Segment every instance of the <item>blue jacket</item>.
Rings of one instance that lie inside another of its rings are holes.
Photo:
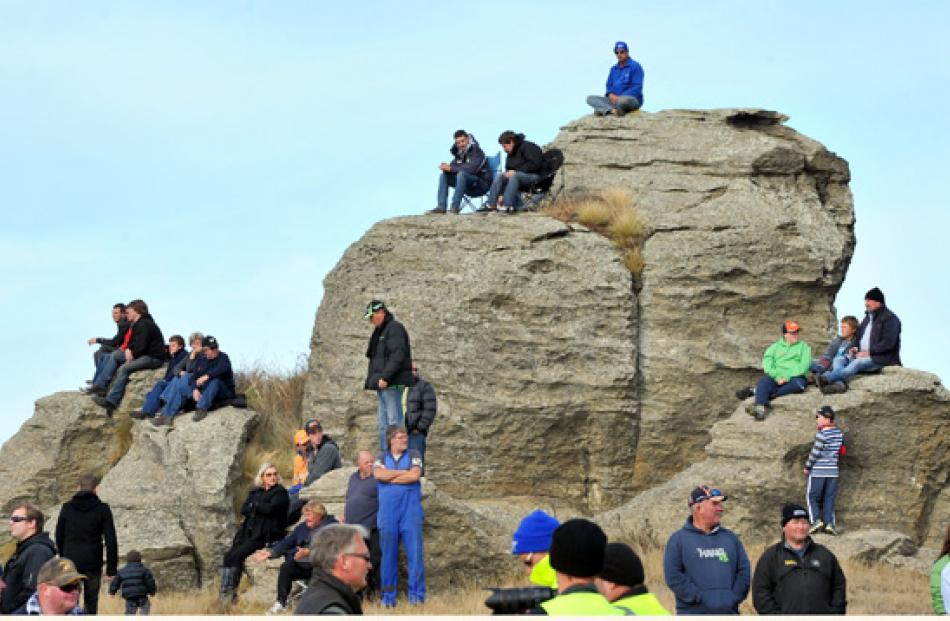
[[[629,57],[627,63],[623,68],[618,64],[611,67],[606,85],[606,94],[614,93],[619,96],[632,96],[636,97],[642,106],[644,102],[642,90],[643,90],[644,72],[641,65],[636,61]]]
[[[311,539],[313,534],[325,526],[338,522],[334,515],[327,515],[312,529],[307,525],[305,521],[300,522],[287,536],[275,544],[271,549],[271,558],[276,558],[280,556],[284,556],[287,563],[294,561],[294,555],[299,548],[309,548]]]
[[[213,360],[209,360],[204,354],[200,354],[195,361],[195,365],[191,379],[192,385],[200,377],[204,375],[208,375],[209,379],[219,379],[229,388],[231,392],[236,392],[233,374],[231,364],[228,356],[225,352],[220,352]]]
[[[690,516],[682,528],[671,536],[666,547],[664,557],[664,572],[666,583],[676,596],[676,614],[738,614],[738,606],[745,598],[750,588],[751,572],[750,563],[744,548],[735,533],[719,526],[708,534],[695,527]]]
[[[488,183],[492,182],[492,171],[487,162],[486,156],[475,138],[472,134],[468,134],[469,146],[465,151],[459,152],[458,148],[454,143],[450,149],[453,159],[449,165],[452,173],[463,172],[477,176]]]
[[[175,370],[176,366],[184,361],[190,353],[183,347],[174,357],[170,358],[168,362],[164,379],[165,382],[170,382],[175,376]]]

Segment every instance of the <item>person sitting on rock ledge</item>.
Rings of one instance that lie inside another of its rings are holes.
[[[129,329],[130,324],[125,315],[126,305],[122,303],[116,303],[112,308],[112,318],[117,326],[117,331],[114,337],[110,339],[102,337],[93,337],[87,340],[88,345],[99,344],[100,346],[94,353],[94,363],[97,368],[102,358],[107,355],[113,352],[121,346]]]
[[[443,162],[438,166],[441,171],[437,197],[437,207],[427,212],[429,214],[445,214],[447,209],[448,187],[456,188],[449,208],[452,214],[460,213],[462,200],[464,196],[476,197],[483,196],[489,189],[492,182],[492,170],[483,151],[473,136],[460,128],[454,134],[454,145],[449,149],[454,159],[449,163]]]
[[[168,342],[168,353],[170,357],[164,377],[156,383],[146,396],[141,409],[130,414],[131,418],[140,420],[154,415],[161,407],[161,396],[165,390],[174,380],[176,376],[176,369],[187,360],[189,353],[185,348],[184,338],[178,334],[171,336]]]
[[[492,182],[485,205],[476,211],[483,213],[498,211],[505,212],[518,211],[521,204],[520,193],[522,189],[538,181],[541,177],[543,165],[543,152],[537,144],[525,140],[525,135],[508,130],[500,135],[498,141],[507,155],[505,164],[506,172],[496,176]]]
[[[173,417],[180,411],[189,395],[195,402],[196,408],[192,420],[196,422],[203,420],[215,403],[233,398],[236,392],[232,368],[228,355],[220,350],[218,342],[214,336],[208,335],[203,338],[202,343],[203,352],[195,359],[193,371],[182,375],[173,385],[176,389],[168,395],[163,416],[158,416],[153,419],[152,424],[158,426],[170,424]]]
[[[643,90],[644,72],[641,65],[630,57],[627,44],[619,40],[614,47],[614,52],[617,58],[617,64],[611,67],[606,84],[606,96],[589,96],[586,103],[593,107],[597,116],[612,114],[619,116],[639,110],[643,103]]]
[[[307,450],[307,475],[303,485],[308,486],[328,472],[342,467],[342,462],[340,457],[338,445],[333,438],[323,432],[321,423],[315,419],[310,419],[305,423],[305,428],[309,441],[309,446]]]
[[[737,398],[744,399],[754,395],[756,400],[745,409],[759,421],[764,420],[770,400],[785,395],[804,392],[807,384],[806,376],[811,365],[811,347],[799,338],[800,325],[794,321],[788,320],[782,325],[783,337],[768,347],[763,357],[763,369],[765,374],[761,377],[754,388],[748,387],[736,391]]]
[[[884,366],[901,365],[900,354],[901,321],[885,304],[884,293],[875,286],[865,294],[866,315],[858,328],[855,338],[856,344],[850,350],[851,360],[846,366],[826,372],[816,377],[816,382],[823,394],[833,394],[846,392],[848,379],[860,373],[870,373],[878,371]]]
[[[854,338],[859,325],[857,318],[849,315],[841,319],[840,326],[840,334],[831,341],[821,357],[813,361],[810,369],[814,377],[810,379],[809,383],[817,384],[817,376],[828,371],[841,369],[851,361],[851,350],[854,345]]]

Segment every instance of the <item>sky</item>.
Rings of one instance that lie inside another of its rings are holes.
[[[453,131],[463,126],[491,149],[502,130],[518,130],[540,145],[553,140],[562,125],[588,113],[585,96],[602,93],[615,41],[624,40],[645,70],[645,112],[677,108],[761,107],[785,113],[790,126],[824,144],[850,162],[858,245],[836,305],[840,314],[861,314],[864,291],[878,285],[903,321],[903,363],[950,378],[948,331],[926,329],[929,319],[946,317],[950,294],[939,281],[950,260],[950,220],[944,176],[950,167],[950,42],[950,4],[943,2],[632,2],[597,7],[571,2],[390,3],[123,1],[60,2],[0,0],[0,348],[2,352],[0,441],[6,441],[32,413],[34,400],[56,391],[77,389],[93,374],[91,336],[112,336],[111,304],[144,298],[166,336],[198,330],[215,335],[237,366],[290,370],[306,355],[324,276],[375,221],[434,208],[438,163],[446,159]]]

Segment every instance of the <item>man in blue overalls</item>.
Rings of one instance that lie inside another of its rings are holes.
[[[377,481],[379,507],[377,517],[382,553],[382,565],[380,574],[382,606],[395,607],[397,593],[399,544],[401,539],[405,549],[408,567],[408,600],[410,605],[423,604],[426,594],[422,536],[423,516],[420,479],[423,467],[422,458],[418,451],[408,449],[408,434],[405,426],[389,426],[386,431],[387,451],[378,455],[374,464],[373,475]]]

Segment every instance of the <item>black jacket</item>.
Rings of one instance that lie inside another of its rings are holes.
[[[542,170],[543,153],[540,147],[534,143],[524,140],[524,134],[518,134],[516,135],[512,151],[507,155],[506,162],[506,170],[512,170],[516,171],[540,174]]]
[[[308,466],[308,475],[303,486],[307,486],[328,472],[342,467],[342,462],[340,457],[339,448],[337,444],[333,438],[325,434],[319,445],[315,451],[312,446],[308,448],[307,456]]]
[[[0,597],[0,613],[9,614],[24,605],[36,589],[36,580],[39,569],[48,560],[57,554],[55,545],[46,532],[40,532],[18,543],[14,552],[4,567],[3,578],[7,586]]]
[[[370,390],[378,390],[378,379],[385,379],[389,385],[411,386],[414,382],[411,367],[411,349],[409,336],[403,325],[399,322],[387,310],[383,324],[375,328],[370,338],[366,356],[369,360],[365,389]]]
[[[407,397],[407,403],[406,422],[407,430],[411,433],[415,431],[426,434],[434,421],[437,411],[437,401],[436,394],[431,384],[420,377],[415,379],[415,383],[409,390]]]
[[[873,320],[870,345],[870,352],[873,362],[882,366],[901,365],[900,354],[900,343],[901,323],[898,317],[883,304],[873,315]],[[866,313],[855,337],[856,343],[860,342],[869,323],[872,319],[872,313]]]
[[[169,359],[164,377],[163,376],[164,381],[169,382],[176,377],[176,368],[180,365],[184,366],[187,362],[190,353],[185,349],[183,347],[179,352]]]
[[[115,336],[110,339],[102,338],[97,338],[96,342],[101,345],[105,345],[114,348],[118,348],[122,343],[124,341],[125,335],[131,325],[131,324],[128,320],[124,318],[117,322],[117,332]]]
[[[785,546],[784,540],[766,549],[756,565],[752,583],[753,604],[758,614],[780,614],[787,615],[810,614],[846,614],[846,579],[835,556],[828,549],[808,537],[804,557],[800,558]]]
[[[112,512],[108,504],[102,502],[93,491],[80,491],[64,504],[58,518],[55,530],[55,539],[60,555],[73,561],[80,573],[100,573],[103,565],[103,540],[105,541],[106,561],[106,576],[115,576],[117,569],[117,541]]]
[[[235,542],[255,539],[268,543],[276,542],[283,538],[287,524],[287,519],[289,499],[286,489],[281,485],[276,485],[268,490],[258,487],[251,490],[242,506],[241,510],[244,520],[235,538]]]
[[[151,571],[140,562],[133,562],[123,566],[113,578],[108,587],[109,594],[113,595],[121,589],[121,596],[127,600],[139,599],[155,594],[157,590],[155,580]]]
[[[487,183],[491,183],[492,179],[492,169],[488,166],[486,156],[473,136],[469,133],[469,147],[464,151],[460,153],[458,149],[457,145],[453,144],[449,151],[453,157],[450,167],[453,173],[463,172],[477,176]]]
[[[150,314],[143,314],[132,326],[132,333],[128,347],[135,359],[145,355],[164,360],[167,356],[164,338],[161,331]]]
[[[335,577],[318,568],[314,568],[310,583],[299,604],[294,614],[298,615],[305,614],[318,615],[322,614],[351,615],[363,615],[359,599],[350,587]]]

